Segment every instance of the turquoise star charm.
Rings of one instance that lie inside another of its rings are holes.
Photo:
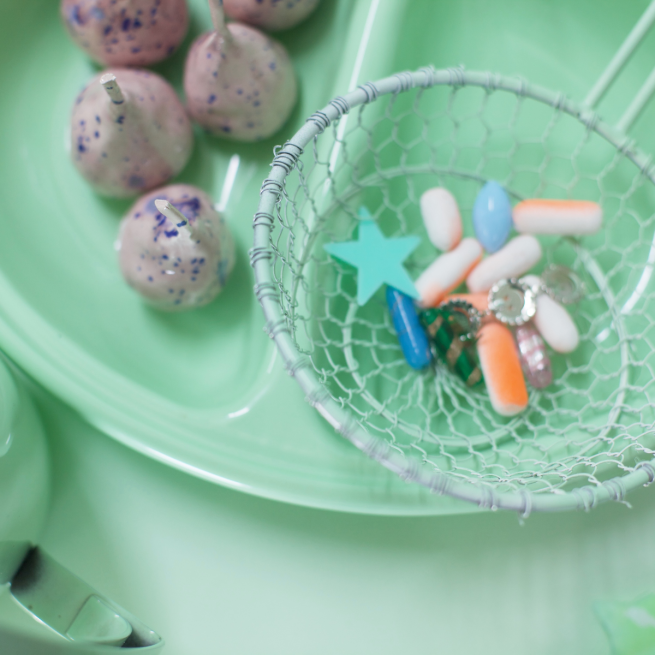
[[[369,220],[370,214],[363,207],[360,211],[360,217],[367,219],[359,222],[358,240],[345,242],[327,244],[323,247],[331,256],[358,268],[357,288],[357,301],[360,306],[365,304],[383,284],[389,285],[413,298],[419,297],[412,280],[402,263],[420,243],[419,237],[413,236],[386,239],[373,219]]]
[[[611,644],[611,651],[613,655],[655,655],[655,595],[651,594],[632,602],[598,602],[594,604],[594,609],[608,636]]]

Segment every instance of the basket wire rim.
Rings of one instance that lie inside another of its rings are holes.
[[[305,147],[335,121],[355,107],[373,102],[383,95],[399,94],[418,87],[449,86],[478,86],[492,91],[501,90],[544,103],[570,115],[603,138],[637,166],[645,176],[655,185],[655,169],[652,156],[643,152],[625,132],[604,122],[593,108],[570,99],[562,93],[529,83],[523,78],[482,71],[468,71],[460,67],[439,69],[429,66],[413,71],[405,71],[360,86],[343,96],[337,96],[323,108],[310,116],[303,127],[281,147],[276,147],[270,175],[261,183],[259,207],[253,218],[254,241],[249,253],[255,276],[254,290],[266,318],[264,330],[275,342],[286,369],[302,388],[306,399],[337,432],[370,457],[406,481],[419,484],[438,494],[450,496],[473,503],[484,509],[508,509],[518,511],[524,518],[534,511],[589,510],[608,500],[625,502],[626,493],[640,486],[647,486],[655,480],[655,459],[638,462],[631,472],[599,483],[568,490],[557,489],[535,493],[527,489],[499,492],[488,482],[457,480],[425,462],[410,459],[395,450],[384,440],[371,434],[357,422],[351,412],[329,395],[315,372],[308,357],[297,350],[281,307],[279,290],[273,274],[273,254],[269,238],[275,222],[275,208],[284,190],[284,181],[294,168]]]

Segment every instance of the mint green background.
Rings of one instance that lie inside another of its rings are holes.
[[[590,514],[534,515],[523,526],[509,513],[412,518],[363,516],[308,509],[251,497],[175,471],[106,438],[45,391],[36,394],[49,434],[54,470],[54,503],[40,543],[58,560],[163,635],[167,653],[390,653],[409,652],[592,655],[609,651],[590,604],[601,599],[629,600],[655,590],[655,512],[650,489],[632,494],[633,511],[619,505],[603,506]],[[61,124],[74,90],[92,70],[63,37],[52,1],[6,0],[0,5],[0,117],[4,230],[0,245],[0,344],[34,376],[100,426],[135,448],[158,447],[151,455],[209,477],[224,472],[228,480],[213,480],[261,494],[317,506],[380,513],[435,513],[464,507],[404,485],[335,437],[304,402],[293,381],[284,374],[261,328],[263,321],[248,291],[252,282],[245,258],[251,235],[250,221],[274,143],[246,147],[199,141],[191,166],[181,177],[218,194],[230,154],[238,151],[243,158],[227,214],[239,242],[242,279],[199,320],[162,324],[122,288],[109,248],[122,204],[95,200],[74,176],[62,154]],[[645,7],[646,2],[467,0],[455,2],[381,0],[380,24],[375,24],[358,81],[429,63],[513,72],[581,99]],[[287,130],[290,135],[309,113],[348,87],[369,4],[366,0],[325,0],[317,15],[305,25],[280,36],[298,63],[303,101]],[[600,111],[614,121],[652,67],[655,35],[650,35]],[[156,410],[172,398],[197,421],[212,427],[196,441],[179,432],[157,442]],[[201,391],[177,396],[174,381],[157,379],[128,356],[137,350],[153,361],[168,356],[181,384],[191,381]],[[632,132],[644,150],[655,152],[651,107]],[[30,631],[39,628],[23,614],[6,612],[5,621]],[[252,353],[234,384],[235,369],[244,351]],[[253,409],[239,420],[226,415],[247,405]],[[207,326],[215,321],[223,327],[214,335]],[[195,14],[206,18],[200,1]],[[179,73],[180,56],[170,66]]]

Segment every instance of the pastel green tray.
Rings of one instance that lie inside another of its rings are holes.
[[[306,117],[332,97],[357,84],[402,69],[463,62],[472,67],[522,73],[533,80],[580,98],[645,5],[607,7],[597,24],[589,18],[590,4],[532,2],[494,10],[480,2],[478,14],[468,6],[401,0],[325,0],[310,21],[279,37],[290,50],[301,80],[301,103],[279,136],[257,145],[237,145],[198,135],[192,162],[178,179],[196,184],[227,204],[225,213],[236,237],[239,261],[225,294],[207,308],[180,316],[163,315],[146,308],[120,278],[113,248],[119,218],[130,203],[102,200],[75,173],[65,151],[65,133],[72,98],[96,69],[69,42],[60,25],[55,2],[47,0],[13,1],[0,4],[1,115],[0,152],[3,237],[0,241],[0,344],[26,371],[111,436],[148,455],[206,479],[263,496],[314,506],[373,513],[437,513],[462,510],[465,506],[395,480],[348,445],[316,416],[278,362],[274,347],[262,331],[264,320],[252,291],[253,279],[246,255],[252,241],[251,220],[275,145],[297,130]],[[173,59],[157,69],[179,86],[187,43]],[[210,25],[203,0],[193,0],[191,38]],[[629,69],[626,82],[645,79],[648,62]],[[524,38],[525,26],[543,16],[538,32]],[[634,131],[644,149],[653,143]],[[486,20],[470,22],[482,12]],[[232,179],[229,195],[223,184]]]

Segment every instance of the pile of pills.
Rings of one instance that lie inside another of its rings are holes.
[[[541,277],[527,274],[542,259],[542,248],[535,235],[557,235],[580,236],[596,233],[602,227],[602,210],[597,203],[574,200],[524,200],[513,207],[505,190],[496,182],[490,181],[480,191],[474,204],[472,219],[475,238],[463,238],[462,220],[455,198],[444,188],[429,189],[421,196],[420,207],[428,237],[435,247],[442,252],[418,278],[415,285],[420,297],[418,304],[402,302],[396,296],[389,306],[403,352],[411,367],[422,370],[432,361],[432,349],[423,347],[426,338],[446,366],[471,386],[484,379],[494,411],[504,416],[514,416],[528,406],[527,382],[534,388],[545,388],[552,382],[552,372],[546,345],[558,353],[571,353],[580,342],[577,327],[563,304],[579,301],[584,293],[582,284],[575,274],[563,267],[553,266],[544,270]],[[467,292],[453,293],[465,283]],[[509,238],[514,229],[519,235]]]

